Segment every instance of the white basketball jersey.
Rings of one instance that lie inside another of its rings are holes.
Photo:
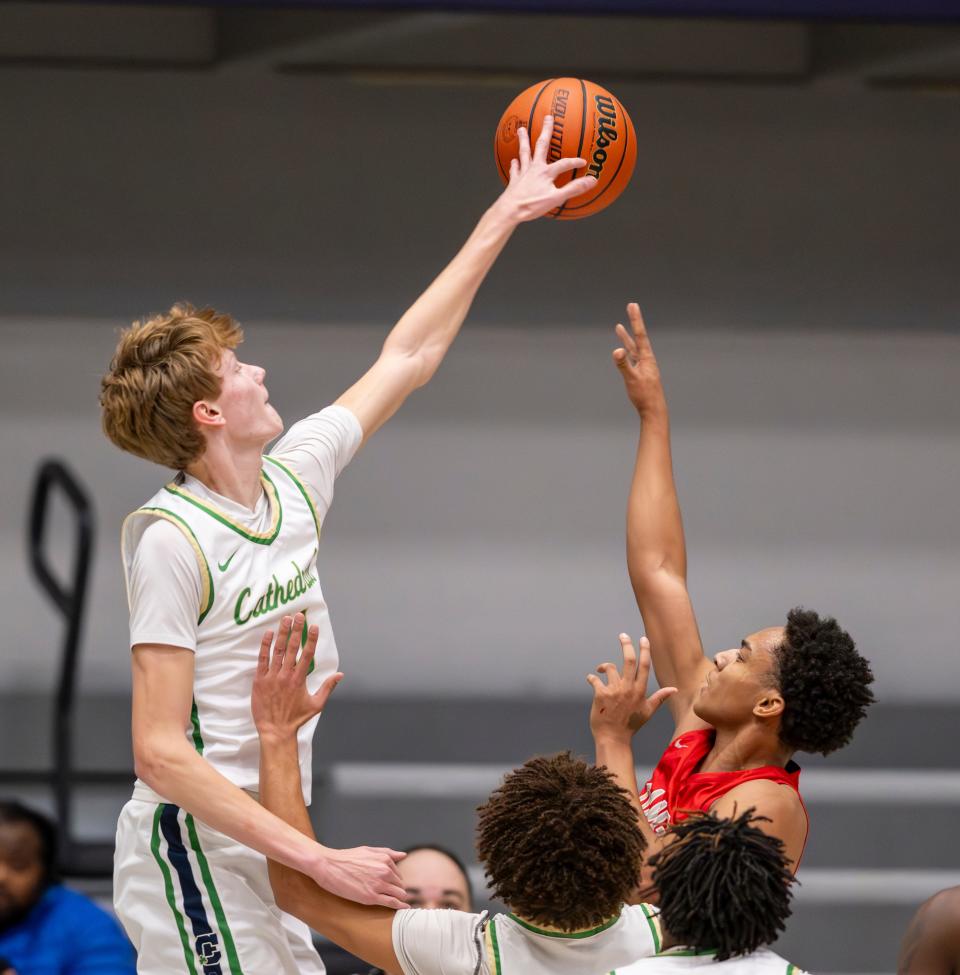
[[[618,966],[658,949],[659,937],[655,910],[646,905],[624,907],[617,917],[592,929],[571,933],[535,926],[511,914],[501,914],[493,918],[451,910],[410,909],[397,912],[393,924],[393,944],[404,975],[570,975],[607,975]]]
[[[185,732],[195,748],[222,774],[239,787],[257,793],[259,784],[259,743],[252,717],[250,701],[261,637],[268,628],[276,633],[282,616],[303,612],[309,625],[318,624],[320,633],[313,670],[306,682],[312,693],[318,690],[324,679],[337,670],[338,655],[317,571],[320,520],[306,488],[288,468],[272,457],[265,457],[261,478],[271,517],[266,531],[252,532],[209,501],[192,494],[178,477],[125,519],[122,532],[123,562],[129,591],[133,555],[140,537],[150,524],[161,518],[176,526],[191,544],[199,567],[201,584],[191,721]],[[298,734],[301,776],[305,801],[311,800],[311,744],[318,717],[303,725]],[[141,793],[147,788],[138,781]]]
[[[489,921],[486,930],[489,957],[492,961],[489,975],[556,975],[563,972],[572,975],[604,975],[624,963],[624,959],[637,958],[656,951],[659,935],[655,913],[645,905],[625,906],[617,919],[590,930],[571,934],[534,926],[512,915],[499,915]]]
[[[705,951],[698,952],[682,948],[670,948],[652,957],[643,958],[626,967],[618,968],[610,975],[683,975],[688,972],[692,975],[806,975],[802,971],[769,949],[763,948],[745,956],[735,957],[719,962],[715,960],[715,952]]]

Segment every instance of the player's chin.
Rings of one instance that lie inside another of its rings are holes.
[[[709,697],[709,688],[705,685],[694,700],[692,706],[693,713],[699,718],[713,725],[712,712],[709,701],[704,699]]]
[[[266,409],[267,423],[271,428],[271,439],[282,433],[284,426],[283,420],[275,408],[270,403],[265,404]]]

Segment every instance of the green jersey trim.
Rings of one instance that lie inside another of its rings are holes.
[[[643,903],[640,906],[649,925],[652,936],[655,954],[659,954],[661,950],[661,940],[659,928],[656,918],[657,915],[649,905]]]
[[[243,975],[235,945],[220,899],[213,880],[208,861],[201,847],[194,820],[191,814],[187,813],[185,817],[185,821],[191,846],[197,858],[202,878],[222,936],[230,968],[231,975]]]
[[[160,854],[160,835],[159,828],[161,815],[165,807],[163,803],[158,805],[154,815],[150,849],[160,869],[163,877],[165,896],[175,920],[183,947],[185,959],[190,975],[197,975],[192,951],[185,927],[183,917],[176,904],[173,882],[170,870]]]
[[[269,502],[272,516],[270,528],[265,532],[250,532],[244,526],[216,507],[202,501],[181,485],[172,482],[165,486],[164,490],[185,500],[246,539],[257,544],[270,545],[278,536],[282,522],[282,506],[276,486],[265,471],[261,471],[261,483]]]
[[[194,551],[200,569],[201,583],[201,601],[199,612],[198,625],[203,622],[213,605],[215,594],[213,576],[198,540],[186,520],[176,513],[160,507],[145,507],[137,510],[134,514],[145,513],[164,519],[173,524],[181,530]]]
[[[612,927],[620,918],[619,914],[605,922],[595,927],[581,931],[569,932],[541,928],[527,922],[511,913],[508,917],[523,928],[539,935],[562,939],[582,939],[594,936]]]
[[[490,934],[490,942],[494,958],[495,968],[495,975],[502,975],[502,971],[501,960],[498,941],[495,924],[495,920],[491,919],[488,929]]]
[[[312,516],[314,522],[318,540],[321,532],[320,521],[315,505],[313,501],[305,487],[298,477],[287,467],[274,458],[269,456],[265,456],[264,460],[268,461],[284,472],[291,480],[300,492],[307,504]]]
[[[690,957],[711,956],[716,954],[717,949],[708,949],[702,950],[675,948],[669,948],[662,951],[658,951],[657,955],[661,957]]]
[[[204,746],[200,728],[197,703],[195,697],[192,699],[191,718],[192,737],[196,751],[201,755],[203,754]]]

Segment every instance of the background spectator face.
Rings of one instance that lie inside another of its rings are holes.
[[[413,849],[399,865],[399,871],[412,908],[439,909],[472,910],[472,899],[468,880],[461,866],[449,855],[437,849],[426,847]]]
[[[45,889],[48,871],[45,862],[42,839],[34,827],[27,821],[5,821],[0,817],[0,931],[9,928],[26,916],[39,899]]]

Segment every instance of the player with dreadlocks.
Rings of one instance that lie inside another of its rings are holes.
[[[661,925],[656,908],[648,904],[626,905],[636,885],[645,845],[628,796],[606,770],[563,755],[535,758],[509,773],[478,812],[477,850],[494,894],[511,912],[493,917],[452,910],[401,910],[364,906],[333,896],[304,875],[271,860],[270,877],[278,905],[354,954],[387,971],[423,975],[603,975],[643,957],[660,961],[677,946],[707,949],[718,959],[751,953],[775,936],[789,912],[788,873],[781,842],[749,824],[749,813],[732,822],[701,815],[684,822],[675,842],[659,853],[656,864],[670,927]],[[342,674],[335,674],[312,696],[304,686],[318,637],[316,627],[309,627],[307,645],[298,657],[291,633],[301,633],[303,617],[284,618],[271,653],[272,633],[265,633],[253,690],[252,711],[260,738],[261,800],[265,807],[312,839],[312,826],[303,800],[296,744],[297,728],[322,710]],[[660,692],[642,708],[645,721],[665,697]],[[696,903],[704,913],[723,903],[711,920],[697,918]]]
[[[662,937],[657,955],[616,970],[616,975],[671,975],[675,972],[707,972],[723,975],[790,975],[800,970],[766,947],[778,937],[790,912],[791,887],[793,879],[782,841],[757,827],[761,821],[751,809],[728,819],[697,811],[671,827],[667,844],[648,861],[660,898],[659,913],[656,918]]]
[[[637,681],[637,657],[629,637],[621,633],[624,674],[611,662],[598,667],[608,683],[591,674],[595,697],[591,718],[598,758],[636,798],[635,808],[652,851],[658,847],[670,826],[692,810],[711,810],[728,817],[738,810],[755,806],[766,830],[783,840],[793,870],[800,861],[808,830],[807,814],[799,793],[799,768],[792,759],[796,750],[827,754],[848,743],[871,701],[872,672],[849,635],[833,619],[802,608],[790,611],[783,625],[760,628],[711,659],[705,655],[686,582],[686,547],[672,466],[668,410],[658,366],[637,304],[627,306],[632,331],[616,326],[621,346],[612,353],[628,396],[640,416],[640,434],[627,514],[627,563],[634,592],[653,651],[653,663],[661,688],[671,688],[669,704],[675,723],[672,739],[641,794],[637,788],[631,744],[635,706],[646,698],[646,673]]]

